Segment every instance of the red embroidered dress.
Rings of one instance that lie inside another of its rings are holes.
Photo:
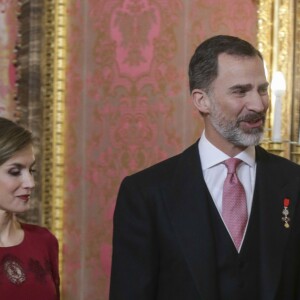
[[[23,242],[18,245],[10,247],[0,247],[0,300],[59,300],[59,284],[58,261],[58,243],[54,235],[44,228],[38,226],[26,224],[21,224],[25,234]]]

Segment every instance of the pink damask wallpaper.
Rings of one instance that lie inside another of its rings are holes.
[[[255,43],[256,37],[256,6],[253,0],[88,0],[70,0],[68,7],[68,23],[67,118],[66,194],[65,209],[63,284],[62,291],[64,300],[107,299],[108,293],[111,258],[112,219],[117,192],[121,181],[125,176],[181,151],[199,137],[202,127],[201,120],[197,112],[193,109],[188,90],[187,68],[190,57],[196,46],[207,37],[217,34],[230,34],[237,35]]]

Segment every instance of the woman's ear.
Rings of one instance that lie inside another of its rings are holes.
[[[205,114],[209,113],[210,103],[210,102],[209,98],[206,92],[200,89],[194,89],[192,92],[192,96],[193,102],[195,106],[199,111],[201,113]]]

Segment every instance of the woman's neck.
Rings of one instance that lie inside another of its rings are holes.
[[[0,211],[0,247],[5,247],[14,246],[20,243],[23,239],[24,234],[20,224],[17,220],[16,216],[12,213]]]

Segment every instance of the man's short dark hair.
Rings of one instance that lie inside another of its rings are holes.
[[[190,92],[195,89],[202,89],[208,91],[212,82],[214,81],[218,74],[218,58],[220,54],[224,53],[235,56],[245,57],[253,57],[257,56],[264,60],[260,52],[248,42],[237,37],[225,35],[219,35],[210,38],[206,40],[202,43],[196,48],[195,52],[190,61],[189,68],[189,78]]]

